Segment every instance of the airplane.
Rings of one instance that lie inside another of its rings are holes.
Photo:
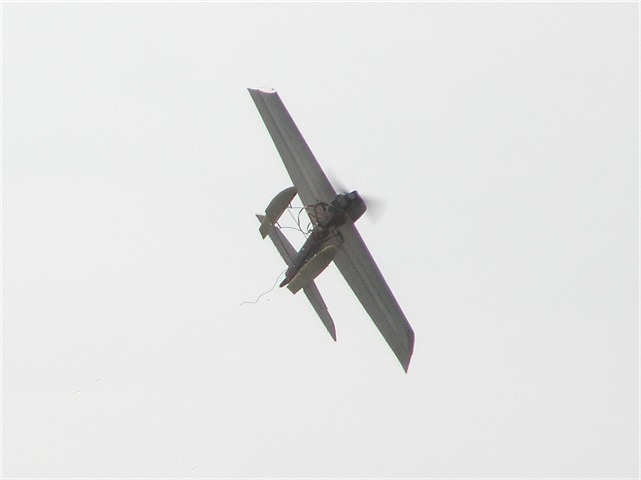
[[[407,373],[414,348],[414,332],[354,224],[368,208],[358,192],[337,193],[320,166],[276,91],[272,89],[256,89],[248,88],[249,92],[280,155],[293,184],[275,195],[265,210],[265,214],[256,215],[260,223],[259,232],[264,240],[268,235],[288,267],[280,287],[286,286],[294,294],[302,289],[335,342],[337,330],[314,280],[333,261]],[[303,246],[297,251],[282,232],[278,221],[297,194],[310,220],[311,229]]]

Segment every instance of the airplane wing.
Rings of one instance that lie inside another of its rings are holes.
[[[414,347],[414,332],[371,255],[358,231],[353,223],[349,222],[338,228],[342,238],[342,243],[335,257],[334,262],[360,302],[363,306],[407,372]]]
[[[277,93],[273,90],[255,89],[248,89],[280,155],[304,205],[311,205],[320,201],[328,203],[335,197],[336,193],[317,161]]]

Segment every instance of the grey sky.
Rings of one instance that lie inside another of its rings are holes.
[[[6,477],[200,477],[294,476],[483,477],[488,476],[637,477],[639,445],[638,206],[639,192],[639,6],[635,3],[431,3],[427,4],[9,3],[3,4],[3,152],[2,474]],[[338,342],[334,344],[304,297],[276,289],[255,305],[239,305],[269,289],[284,265],[269,241],[260,241],[255,216],[290,181],[245,87],[276,87],[322,166],[352,188],[387,200],[385,216],[377,223],[359,220],[359,228],[416,333],[415,353],[407,376],[336,270],[332,266],[317,282],[336,322]]]

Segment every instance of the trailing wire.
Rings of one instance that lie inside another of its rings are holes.
[[[319,219],[318,208],[319,206],[323,206],[326,210],[327,206],[326,202],[319,202],[301,207],[292,207],[291,204],[288,208],[288,212],[291,217],[295,222],[300,232],[301,232],[307,237],[312,232],[314,225],[314,221],[317,223]],[[304,211],[310,216],[310,220],[307,224],[304,230],[301,224],[301,215]],[[296,217],[292,214],[291,210],[297,209],[298,213]],[[286,228],[294,228],[292,227],[283,227]]]
[[[290,206],[287,210],[289,214],[298,227],[298,229],[306,238],[307,236],[305,232],[301,227],[300,224],[300,211],[305,208],[303,207],[291,207],[291,204]],[[294,208],[298,208],[299,212],[298,219],[293,215],[291,211]],[[285,227],[288,228],[295,228],[293,227]]]
[[[303,232],[304,232],[306,237],[308,237],[312,230],[312,224],[311,219],[307,216],[309,220],[304,230],[302,226],[301,225],[301,215],[304,211],[307,215],[306,207],[302,207],[299,211],[298,215],[297,216],[297,224],[299,229]]]
[[[284,269],[278,276],[274,282],[273,286],[267,291],[262,293],[257,297],[255,301],[245,301],[241,302],[240,306],[244,305],[245,304],[257,304],[260,299],[260,298],[274,290],[281,276],[285,273],[287,269]]]
[[[283,229],[291,229],[299,232],[306,233],[300,229],[300,228],[288,226],[282,226],[278,224],[276,224],[277,227],[282,230]]]

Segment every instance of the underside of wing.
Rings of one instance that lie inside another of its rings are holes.
[[[248,89],[251,96],[283,161],[291,179],[304,205],[312,205],[318,202],[324,202],[328,203],[335,197],[336,193],[317,161],[276,91],[259,89]]]
[[[334,261],[339,270],[399,360],[405,371],[407,372],[413,351],[414,343],[414,333],[410,325],[355,226],[351,223],[347,223],[338,228],[343,241]]]

